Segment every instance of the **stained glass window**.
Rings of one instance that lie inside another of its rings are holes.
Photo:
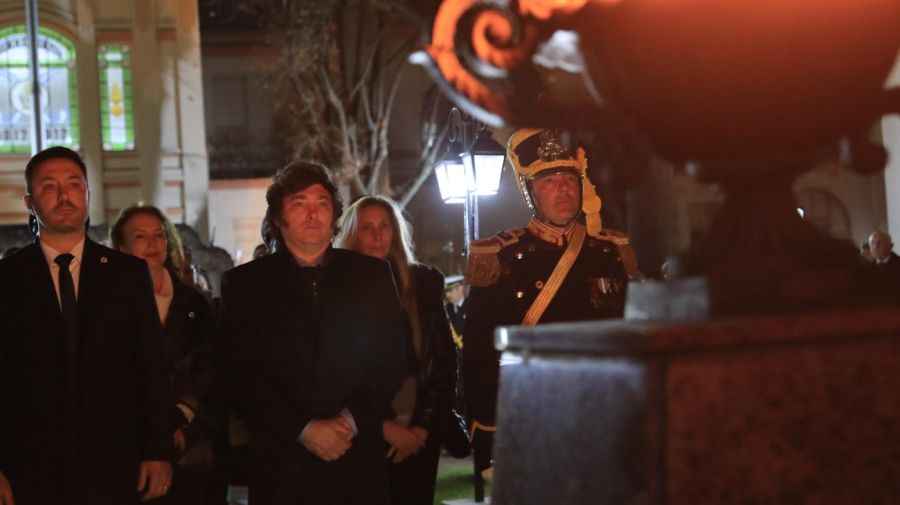
[[[43,146],[62,145],[78,150],[80,139],[74,44],[51,28],[40,27],[37,38],[39,67],[39,80]],[[28,47],[26,30],[23,25],[0,28],[0,153],[30,153],[31,124],[33,109],[31,81],[28,66]]]
[[[134,149],[134,132],[132,107],[130,53],[128,45],[119,44],[108,44],[99,47],[98,52],[100,72],[100,100],[103,149],[107,151],[122,151]]]

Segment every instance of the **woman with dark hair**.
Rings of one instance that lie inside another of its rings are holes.
[[[457,373],[456,353],[443,300],[444,277],[437,269],[415,262],[409,225],[394,202],[383,197],[367,196],[351,205],[340,222],[340,231],[335,242],[337,246],[389,261],[392,267],[411,330],[409,374],[402,388],[392,401],[392,415],[383,421],[383,435],[388,444],[388,452],[391,499],[393,505],[423,505],[432,503],[443,428],[454,402]]]
[[[182,280],[185,257],[179,236],[171,223],[159,209],[152,206],[136,205],[124,209],[110,229],[111,247],[146,260],[150,270],[159,317],[162,325],[163,348],[176,403],[172,408],[175,430],[173,436],[178,458],[174,473],[172,487],[167,496],[157,502],[190,505],[219,504],[225,503],[225,487],[214,473],[216,440],[220,435],[220,388],[216,383],[216,366],[212,342],[214,326],[212,312],[204,296]]]

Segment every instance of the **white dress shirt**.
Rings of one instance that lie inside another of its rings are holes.
[[[55,262],[56,257],[64,253],[57,250],[40,240],[39,242],[50,269],[51,275],[59,304],[61,309],[61,298],[59,290],[59,275],[60,267]],[[79,275],[85,243],[85,239],[84,238],[68,253],[73,255],[74,259],[68,265],[72,277],[76,298],[77,300],[79,289]]]

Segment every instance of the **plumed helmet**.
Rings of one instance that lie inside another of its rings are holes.
[[[507,156],[514,170],[517,184],[528,206],[535,210],[533,198],[529,182],[538,177],[564,171],[570,171],[576,173],[582,181],[582,195],[581,210],[585,216],[585,221],[589,235],[598,237],[602,226],[600,215],[601,201],[587,175],[587,162],[584,150],[580,147],[575,146],[574,139],[566,132],[555,129],[522,128],[516,131],[509,137],[507,144]]]

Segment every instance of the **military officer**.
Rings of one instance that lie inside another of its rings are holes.
[[[507,152],[520,190],[534,215],[526,227],[502,232],[490,238],[472,243],[465,280],[470,284],[464,354],[464,371],[467,411],[476,450],[476,469],[490,465],[491,434],[494,430],[500,356],[494,347],[494,329],[503,325],[529,325],[552,322],[622,318],[627,277],[635,270],[634,256],[624,234],[602,228],[600,216],[600,200],[586,174],[587,162],[583,148],[574,148],[570,136],[555,129],[521,129],[508,138]]]

